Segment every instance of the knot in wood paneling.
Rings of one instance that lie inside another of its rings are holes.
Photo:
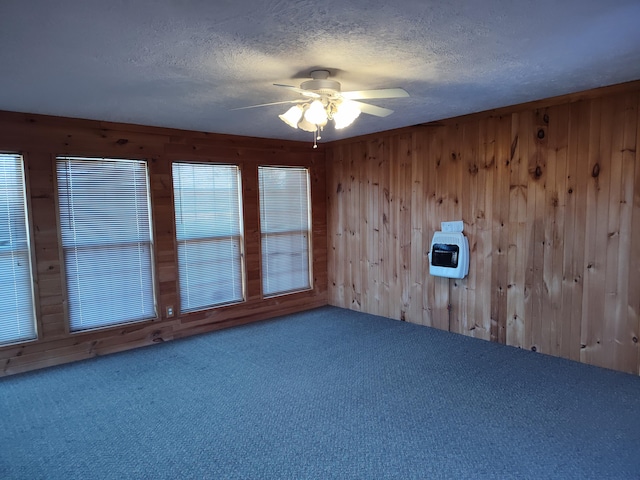
[[[543,170],[541,165],[535,165],[535,168],[530,167],[529,172],[531,178],[535,181],[539,180],[542,176],[543,174]]]

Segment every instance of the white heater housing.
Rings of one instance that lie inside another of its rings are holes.
[[[435,231],[433,237],[429,254],[429,273],[434,276],[462,279],[468,274],[469,268],[469,247],[468,240],[463,233],[463,221],[457,221],[455,222],[441,222],[441,227],[442,231]]]

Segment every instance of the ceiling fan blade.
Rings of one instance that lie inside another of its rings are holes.
[[[393,113],[393,110],[357,101],[353,101],[359,108],[362,113],[364,113],[380,117],[385,117]]]
[[[232,111],[237,110],[249,109],[267,106],[276,105],[287,104],[298,103],[302,103],[306,100],[298,99],[296,100],[282,101],[253,105],[235,108],[231,109]]]
[[[293,86],[280,84],[273,84],[274,86],[286,88],[290,90],[294,91],[308,97],[315,98],[321,97],[320,96],[320,95],[316,93]]]
[[[342,92],[341,94],[343,98],[355,100],[360,99],[368,99],[391,98],[396,98],[409,97],[409,93],[405,90],[401,88],[390,88],[386,89],[380,89],[368,90],[352,91]]]

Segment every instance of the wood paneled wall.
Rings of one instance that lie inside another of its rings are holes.
[[[636,374],[640,373],[640,156],[638,152],[640,81],[629,84],[371,136],[333,143],[327,152],[329,304],[408,321],[484,339]],[[434,230],[440,230],[440,221],[463,220],[471,251],[469,276],[461,281],[429,276],[427,255]]]
[[[327,262],[326,201],[324,152],[311,149],[309,144],[218,135],[148,127],[4,112],[0,112],[0,151],[23,153],[27,169],[28,200],[32,226],[39,338],[35,341],[0,347],[0,376],[128,349],[325,305],[327,301]],[[61,267],[63,263],[59,239],[54,185],[55,157],[64,154],[144,159],[148,160],[152,193],[159,319],[155,320],[85,332],[69,333],[65,311],[65,300]],[[172,305],[178,311],[178,276],[172,190],[171,165],[172,160],[212,161],[239,165],[242,171],[247,282],[247,300],[242,303],[165,319],[166,307]],[[312,199],[313,290],[266,299],[261,296],[259,215],[257,165],[304,165],[310,168]]]

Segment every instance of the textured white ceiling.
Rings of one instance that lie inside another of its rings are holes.
[[[640,0],[399,0],[384,2],[377,0],[129,0],[0,0],[0,110],[20,111],[262,137],[309,141],[312,134],[290,128],[276,117],[287,109],[286,105],[234,111],[235,107],[297,98],[297,94],[272,86],[273,82],[299,85],[314,67],[329,68],[345,90],[404,87],[412,98],[369,101],[396,111],[385,119],[362,114],[352,126],[340,132],[327,128],[325,140],[355,136],[626,81],[640,79]]]

